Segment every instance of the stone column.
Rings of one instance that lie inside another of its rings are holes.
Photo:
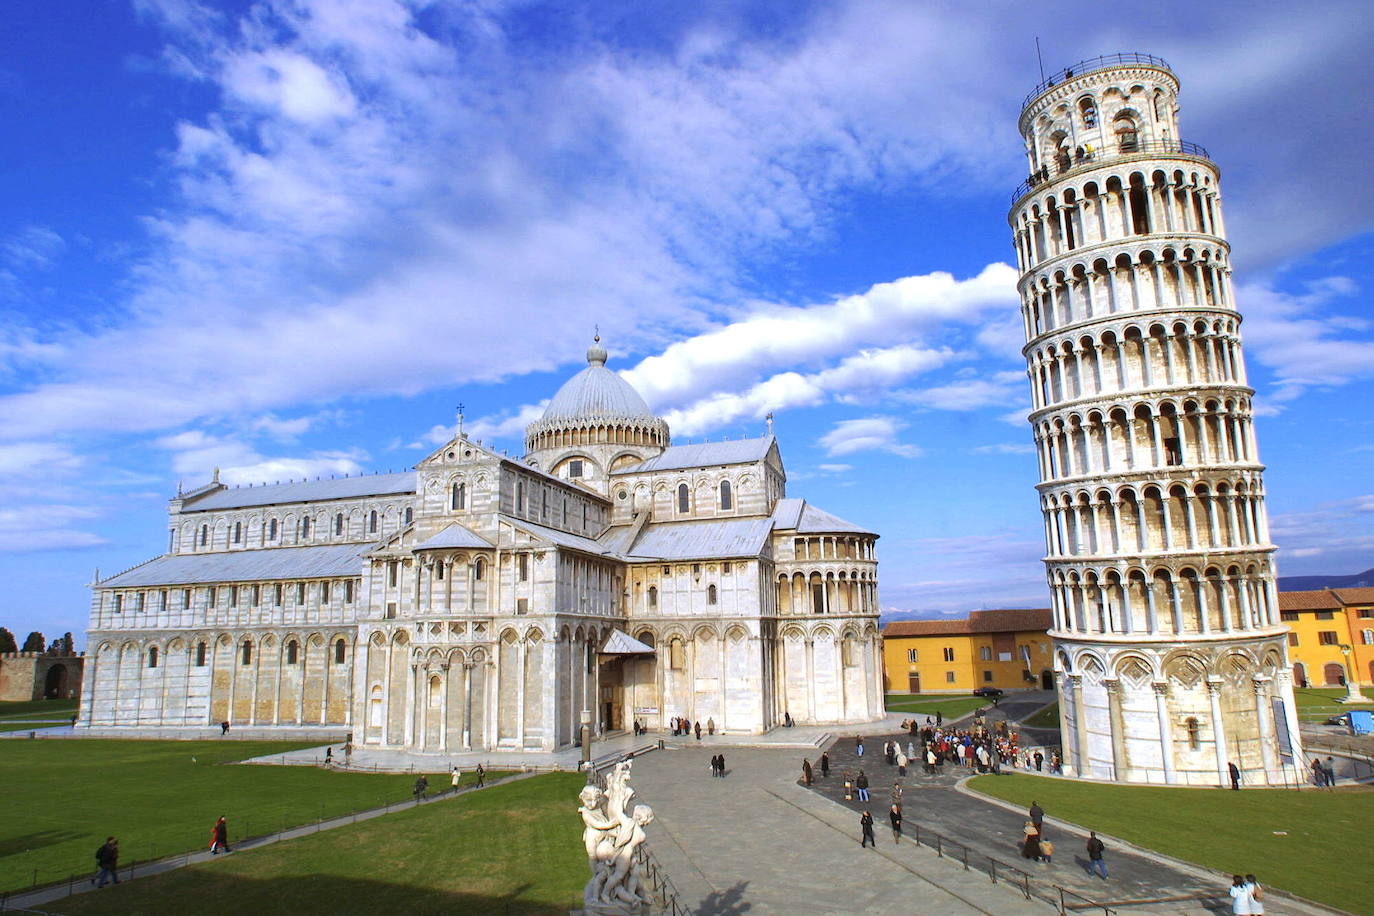
[[[1219,697],[1224,684],[1221,678],[1209,676],[1206,682],[1212,720],[1217,774],[1221,786],[1225,787],[1229,782],[1228,760],[1226,742],[1226,734]]]
[[[1089,775],[1089,747],[1086,723],[1086,712],[1084,707],[1082,681],[1082,675],[1069,674],[1073,699],[1073,711],[1075,722],[1076,738],[1074,752],[1077,763],[1076,768],[1077,775],[1081,777]]]
[[[473,702],[472,687],[472,672],[476,664],[470,661],[463,664],[463,677],[464,707],[462,737],[462,746],[464,750],[471,750],[471,733]]]
[[[816,722],[815,699],[815,674],[814,641],[809,633],[804,640],[807,696],[807,711],[808,721],[812,723]]]
[[[1252,681],[1255,698],[1257,721],[1262,758],[1266,776],[1266,782],[1270,782],[1270,775],[1278,769],[1276,746],[1272,713],[1268,699],[1268,689],[1272,679],[1268,677],[1255,677]]]
[[[409,665],[411,674],[407,681],[405,687],[406,694],[405,698],[403,742],[406,746],[412,746],[414,738],[416,682],[420,672],[418,663],[413,662]]]
[[[439,731],[439,749],[448,752],[448,710],[449,676],[450,665],[445,662],[440,664],[441,690],[440,720]]]
[[[1168,686],[1167,682],[1153,682],[1151,686],[1155,696],[1157,721],[1161,751],[1161,761],[1166,783],[1173,785],[1176,781],[1176,776],[1173,757],[1173,748],[1167,698]]]
[[[1125,738],[1125,729],[1121,703],[1121,685],[1119,680],[1113,678],[1102,681],[1107,691],[1109,720],[1111,732],[1113,765],[1112,779],[1117,780],[1125,780],[1128,766]]]

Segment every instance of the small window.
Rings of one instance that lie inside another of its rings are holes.
[[[228,596],[228,601],[229,607],[233,608],[238,606],[239,588],[238,586],[227,586]]]
[[[518,577],[519,581],[524,582],[529,580],[529,555],[522,553],[517,556]]]
[[[351,580],[345,580],[344,587],[345,591],[344,600],[346,604],[351,604],[354,600],[354,581],[350,579]]]
[[[279,607],[283,605],[283,598],[284,586],[280,582],[274,585],[274,606]]]
[[[943,648],[943,660],[946,662],[951,662],[955,661],[955,650],[949,647]]]
[[[377,533],[378,514],[376,510],[372,510],[369,515],[368,524],[368,533],[373,534]]]
[[[690,509],[690,497],[688,485],[684,483],[679,485],[677,493],[678,513],[688,513]]]
[[[240,522],[235,522],[233,532],[233,542],[236,544],[241,543],[242,530],[242,526]]]
[[[298,645],[294,640],[287,643],[286,663],[289,665],[294,665],[298,663]]]
[[[159,592],[159,610],[169,610],[168,599],[168,591],[164,589]]]
[[[254,584],[251,589],[251,606],[256,607],[260,605],[261,589],[260,585]]]
[[[301,582],[296,584],[296,595],[295,604],[303,606],[306,602],[306,584]]]
[[[1185,723],[1185,727],[1189,749],[1195,751],[1200,749],[1200,725],[1199,720],[1195,717],[1188,717]]]
[[[993,680],[993,672],[990,670],[985,670],[982,672],[983,678],[984,683],[991,683]]]
[[[701,574],[701,564],[697,563],[692,565],[692,571],[693,575],[699,577]]]
[[[722,563],[722,573],[730,573],[732,570],[732,566],[731,562],[727,561]]]
[[[1281,611],[1281,620],[1284,621],[1290,622],[1299,620],[1299,613],[1295,611]]]
[[[115,594],[113,597],[113,613],[122,613],[123,605],[123,594]]]
[[[1374,608],[1360,608],[1358,611],[1358,617],[1362,619],[1369,619],[1374,618]]]
[[[568,475],[571,478],[581,478],[583,475],[583,461],[579,459],[574,459],[569,462]]]
[[[191,602],[191,589],[187,588],[181,590],[180,607],[183,609],[189,609]]]
[[[918,663],[918,650],[913,648],[914,649],[908,649],[907,654],[907,659],[909,663]]]
[[[343,534],[344,518],[342,513],[337,513],[335,517],[334,532],[335,536],[340,536]]]
[[[484,579],[485,563],[485,559],[479,558],[473,563],[474,577],[474,581],[480,581]]]
[[[716,585],[713,584],[708,586],[707,595],[707,601],[708,605],[713,605],[717,604],[718,593]]]
[[[204,667],[207,662],[207,645],[204,641],[197,644],[195,656],[195,667]]]
[[[1299,647],[1299,639],[1298,634],[1291,632],[1288,635],[1288,645],[1291,647]]]
[[[681,637],[675,637],[670,640],[669,647],[669,662],[671,670],[681,670],[685,669],[685,646]]]
[[[252,663],[252,642],[246,639],[241,646],[241,665],[247,666]]]
[[[397,615],[397,606],[395,602],[387,602],[385,610],[385,619],[395,619]]]
[[[346,645],[344,639],[338,639],[334,645],[334,660],[335,664],[344,664],[346,656]]]
[[[304,538],[308,538],[310,534],[311,521],[307,516],[301,519],[300,529],[301,537]]]
[[[209,531],[208,525],[202,525],[201,527],[199,540],[200,546],[204,546],[208,545]]]
[[[148,651],[148,668],[158,668],[158,651],[157,647],[151,647]]]
[[[654,586],[650,586],[647,593],[647,600],[649,608],[655,608],[658,604],[658,589]]]
[[[451,487],[451,510],[461,510],[466,508],[466,488],[465,483],[454,482]]]
[[[439,561],[434,564],[435,575],[436,579],[440,581],[444,580],[446,564],[444,561]]]
[[[947,671],[945,677],[946,683],[954,683],[956,679],[956,674],[952,671]]]
[[[524,615],[528,613],[528,599],[524,598],[518,598],[516,601],[516,611],[517,615]]]
[[[399,565],[395,560],[388,562],[388,581],[390,586],[395,587],[398,583],[398,569]]]
[[[275,541],[278,537],[278,521],[275,517],[269,520],[269,540]]]
[[[320,598],[321,604],[327,605],[330,601],[331,593],[331,584],[328,580],[320,583]]]
[[[412,507],[406,507],[404,511],[404,524],[408,526],[413,523],[413,511]]]
[[[664,565],[666,566],[662,566],[661,572],[663,576],[670,576],[672,571],[670,566]]]
[[[1368,629],[1361,630],[1361,643],[1364,645],[1374,645],[1374,630]]]
[[[1079,109],[1083,123],[1085,128],[1092,128],[1096,127],[1098,118],[1096,106],[1092,98],[1088,97],[1084,97],[1079,102]]]
[[[979,648],[980,661],[992,661],[992,648],[987,646],[983,646]]]
[[[720,482],[720,511],[730,511],[733,507],[733,501],[731,484],[729,480]]]
[[[217,607],[218,590],[216,586],[210,586],[207,591],[208,605],[211,607]]]
[[[525,511],[525,483],[523,479],[519,479],[516,485],[516,512],[523,514]]]
[[[1324,611],[1319,611],[1315,614],[1315,618],[1319,620],[1330,620],[1334,619],[1334,612],[1329,610]]]
[[[1319,631],[1319,645],[1330,646],[1338,645],[1338,637],[1336,631]]]

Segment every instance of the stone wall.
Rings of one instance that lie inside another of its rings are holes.
[[[35,652],[21,652],[0,654],[0,701],[28,701],[49,698],[74,698],[80,695],[84,660],[83,656],[52,656]]]

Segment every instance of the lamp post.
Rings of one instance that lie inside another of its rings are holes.
[[[590,779],[591,767],[591,754],[592,732],[591,726],[592,716],[591,710],[584,708],[581,712],[580,738],[581,742],[581,765],[583,770],[587,772]]]
[[[1356,703],[1361,704],[1370,704],[1372,701],[1361,693],[1351,663],[1352,646],[1348,644],[1340,644],[1339,648],[1343,654],[1344,660],[1345,678],[1347,694],[1335,701],[1344,704]]]

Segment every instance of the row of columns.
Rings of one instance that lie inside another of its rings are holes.
[[[1137,404],[1129,416],[1124,406],[1089,412],[1086,423],[1044,422],[1034,432],[1042,483],[1057,479],[1178,466],[1213,466],[1255,461],[1257,450],[1250,416],[1237,408],[1216,409],[1189,404],[1181,414],[1168,405],[1160,411],[1148,404]]]
[[[1169,635],[1231,633],[1272,627],[1278,624],[1277,592],[1272,578],[1256,572],[1207,575],[1174,575],[1160,569],[1147,580],[1137,571],[1092,581],[1073,578],[1051,583],[1051,603],[1055,629],[1063,633],[1086,635],[1115,634]],[[1215,615],[1208,601],[1209,591],[1218,597]],[[1179,586],[1182,578],[1188,587],[1186,593]]]
[[[1047,278],[1031,279],[1024,288],[1022,314],[1027,340],[1074,323],[1122,313],[1181,308],[1223,308],[1234,302],[1230,269],[1215,261],[1195,259],[1186,261],[1150,259],[1123,265],[1119,261],[1103,271],[1077,269],[1074,274],[1051,281]],[[1142,288],[1148,284],[1149,294]]]
[[[1149,486],[1143,498],[1094,498],[1091,502],[1060,505],[1048,499],[1043,511],[1047,547],[1051,558],[1147,553],[1153,551],[1232,549],[1264,547],[1260,533],[1269,530],[1263,496],[1243,493],[1196,493],[1185,490],[1181,496],[1170,490]],[[1202,505],[1206,539],[1199,536],[1197,504]],[[1179,530],[1179,513],[1172,505],[1182,505],[1182,526]]]
[[[778,578],[777,606],[779,614],[845,614],[874,612],[877,607],[877,583],[871,580],[837,577],[832,573],[823,574],[814,571],[807,575],[800,572]]]

